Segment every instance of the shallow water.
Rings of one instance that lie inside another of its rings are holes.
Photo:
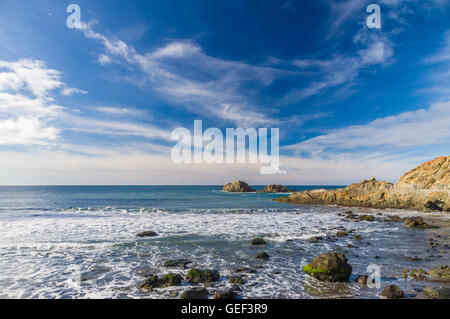
[[[162,264],[168,259],[179,258],[191,260],[189,267],[218,269],[222,279],[208,290],[214,291],[229,286],[228,277],[236,274],[234,270],[241,267],[256,268],[254,273],[248,273],[239,295],[245,298],[375,298],[382,289],[363,288],[354,282],[358,274],[365,274],[368,266],[374,264],[381,266],[381,288],[392,283],[399,285],[410,298],[423,297],[419,288],[431,283],[405,279],[394,279],[389,276],[400,273],[402,268],[422,268],[427,270],[450,261],[449,246],[450,214],[426,214],[426,220],[441,227],[437,229],[418,230],[405,228],[402,223],[370,222],[347,222],[336,214],[348,209],[328,206],[294,206],[270,201],[281,194],[229,194],[221,192],[219,187],[206,186],[202,187],[87,187],[75,186],[71,187],[0,187],[0,298],[168,298],[171,291],[185,291],[187,284],[177,287],[158,289],[150,293],[140,292],[139,286],[148,274],[163,275],[169,271],[185,275],[188,270],[163,268]],[[315,256],[328,251],[342,251],[353,267],[351,283],[339,284],[322,283],[305,275],[300,268]],[[351,209],[355,213],[414,216],[419,212],[391,210]],[[353,230],[351,236],[312,243],[309,239],[314,236],[332,236],[340,229]],[[251,247],[248,241],[257,236],[264,237],[268,244],[263,247]],[[135,234],[145,230],[152,230],[158,233],[159,237],[139,238]],[[251,257],[263,249],[272,257],[267,262]],[[429,248],[428,238],[436,238],[441,246]],[[404,256],[419,257],[421,261],[407,261]],[[353,240],[354,233],[362,235],[362,241]]]

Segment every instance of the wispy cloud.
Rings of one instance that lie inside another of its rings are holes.
[[[364,152],[377,152],[381,150],[387,154],[391,151],[397,151],[403,149],[410,149],[414,147],[436,145],[449,143],[450,139],[450,101],[433,104],[431,107],[409,112],[404,112],[397,115],[377,119],[364,125],[355,125],[332,131],[326,133],[299,143],[285,147],[286,149],[318,155],[335,154],[360,150]]]
[[[287,73],[287,71],[266,67],[256,66],[236,61],[230,61],[209,56],[197,45],[189,41],[174,41],[144,54],[139,53],[123,41],[115,38],[111,39],[93,30],[92,24],[83,24],[82,30],[87,38],[95,39],[103,45],[108,55],[117,56],[124,59],[130,66],[134,66],[146,75],[149,87],[170,102],[202,116],[219,118],[237,123],[244,126],[259,125],[275,122],[270,116],[262,112],[252,97],[252,91],[247,88],[252,85],[256,90],[269,86],[277,76]]]

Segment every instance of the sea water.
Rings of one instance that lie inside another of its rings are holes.
[[[271,200],[284,194],[242,193],[224,193],[219,186],[32,186],[0,187],[0,298],[168,298],[187,289],[190,284],[184,283],[178,287],[160,288],[146,294],[138,288],[150,274],[161,276],[169,272],[185,275],[190,267],[215,269],[220,272],[221,280],[208,288],[211,292],[229,287],[228,278],[236,273],[236,268],[247,267],[255,270],[246,274],[239,294],[243,298],[377,298],[385,285],[395,283],[405,291],[407,297],[422,297],[423,282],[392,276],[401,272],[401,268],[422,268],[426,270],[450,262],[449,246],[450,215],[443,213],[428,213],[425,219],[441,228],[421,230],[405,228],[402,223],[347,221],[336,215],[349,209],[331,206],[291,205]],[[353,268],[350,283],[322,283],[304,274],[301,268],[317,255],[330,251],[338,251],[344,254]],[[378,265],[381,270],[381,288],[361,287],[354,281],[359,274],[366,274],[368,265]],[[372,214],[380,218],[389,215],[412,216],[425,215],[418,212],[394,210],[353,209],[354,213]],[[169,259],[186,259],[192,262],[186,269],[168,269],[161,266]],[[250,241],[255,237],[263,237],[268,243],[264,246],[251,246]],[[156,231],[158,237],[140,238],[135,234],[148,230]],[[260,251],[266,251],[271,257],[267,262],[252,257]],[[347,237],[340,238],[333,236],[338,230],[354,231]],[[438,239],[440,246],[432,249],[429,243],[430,238]],[[313,236],[321,236],[325,239],[317,242],[310,241]],[[299,190],[318,188],[299,186],[293,188]],[[361,242],[354,239],[355,233],[362,236]]]

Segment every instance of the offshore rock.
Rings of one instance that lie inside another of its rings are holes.
[[[246,183],[238,180],[231,183],[227,183],[227,184],[223,186],[223,191],[228,192],[254,192],[256,191],[252,188]]]

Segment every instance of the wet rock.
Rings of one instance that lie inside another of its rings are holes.
[[[263,245],[267,244],[264,240],[263,238],[257,237],[255,238],[251,241],[251,245]]]
[[[238,268],[234,270],[236,273],[245,272],[249,272],[250,270],[250,268],[246,267],[241,267],[239,268]]]
[[[160,279],[161,285],[163,287],[175,286],[180,285],[183,279],[179,274],[174,274],[171,273],[167,274]]]
[[[178,267],[184,269],[185,269],[188,264],[192,263],[191,261],[182,259],[172,259],[174,260],[169,260],[164,263],[163,266],[164,267],[170,268],[174,268]]]
[[[229,279],[229,283],[236,284],[243,284],[244,282],[243,277],[241,276],[231,276]]]
[[[141,285],[141,289],[146,292],[150,292],[151,291],[155,288],[159,288],[180,285],[182,281],[182,277],[180,275],[176,274],[167,274],[161,278],[157,278],[159,277],[155,275],[152,275]]]
[[[450,267],[446,265],[442,265],[440,266],[439,266],[435,269],[431,270],[428,272],[431,277],[436,280],[445,281],[450,281]]]
[[[397,215],[393,215],[388,217],[388,221],[393,222],[401,222],[403,219]]]
[[[181,294],[180,299],[206,299],[209,294],[210,294],[208,290],[202,287],[196,287],[198,288],[193,288],[185,291]]]
[[[177,297],[179,293],[176,291],[174,290],[169,292],[169,297],[174,298],[176,298]]]
[[[342,282],[349,281],[350,273],[351,275],[352,268],[347,262],[347,258],[343,254],[334,252],[330,252],[314,257],[313,262],[303,267],[303,271],[308,274],[322,281],[338,282]]]
[[[273,185],[269,185],[265,186],[264,190],[259,191],[257,192],[264,193],[286,193],[297,192],[294,190],[289,189],[286,187],[281,185],[275,184],[271,184]]]
[[[427,296],[431,298],[440,299],[450,299],[450,287],[446,287],[441,286],[437,287],[428,287],[424,288],[423,293]]]
[[[424,222],[422,217],[414,217],[410,218],[405,218],[404,221],[404,225],[411,228],[431,228],[434,226],[431,226]]]
[[[355,235],[354,238],[356,240],[360,240],[358,241],[362,240],[362,236],[360,235]]]
[[[371,222],[375,221],[375,220],[374,216],[370,215],[359,215],[359,219],[365,221]]]
[[[404,268],[399,276],[399,277],[404,278],[420,279],[421,280],[425,279],[427,277],[427,273],[422,269],[419,268],[415,269],[416,268],[410,269]]]
[[[214,282],[219,280],[220,276],[219,272],[217,270],[201,269],[196,269],[194,268],[189,270],[186,277],[186,281],[190,282],[191,283],[207,283]]]
[[[348,232],[342,231],[338,231],[336,234],[337,237],[346,237],[348,234]]]
[[[266,252],[261,252],[257,254],[253,257],[255,258],[258,259],[268,260],[270,258],[270,254],[269,256]]]
[[[218,291],[213,295],[213,299],[234,299],[238,296],[237,295],[232,289],[228,289],[224,290]]]
[[[145,231],[140,233],[139,233],[135,236],[140,237],[154,237],[159,235],[156,232],[152,231]]]
[[[152,275],[141,285],[141,289],[146,292],[150,292],[151,291],[155,288],[159,288],[161,287],[161,283],[159,280],[158,276],[154,275]]]
[[[246,183],[238,180],[231,183],[227,183],[224,187],[223,185],[223,191],[228,192],[254,192],[256,191],[252,188]]]
[[[382,297],[390,299],[394,299],[403,298],[404,296],[404,294],[400,287],[396,285],[389,285],[382,290],[381,295]]]
[[[364,275],[361,275],[357,277],[356,282],[361,285],[366,285],[367,283],[368,276]]]

